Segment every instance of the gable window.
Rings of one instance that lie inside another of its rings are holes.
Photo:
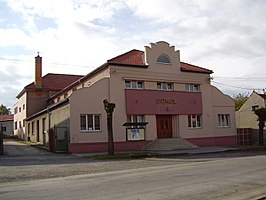
[[[170,59],[167,55],[163,54],[161,54],[157,59],[156,63],[169,64],[171,64],[171,60]]]
[[[260,107],[257,105],[254,106],[252,106],[252,111],[254,111]]]
[[[90,114],[83,114],[81,115],[80,116],[80,130],[83,131],[99,131],[101,130],[100,121],[100,115]]]
[[[221,127],[229,127],[230,125],[230,115],[228,114],[218,114],[218,126]]]
[[[186,84],[186,90],[188,91],[195,92],[199,92],[200,90],[200,85],[196,84]]]
[[[125,86],[126,88],[137,89],[143,89],[144,88],[144,84],[143,81],[128,80],[125,81]]]
[[[188,127],[191,128],[201,128],[202,126],[202,124],[201,115],[188,115]]]
[[[157,89],[162,90],[173,90],[173,84],[172,83],[158,82],[157,83]]]

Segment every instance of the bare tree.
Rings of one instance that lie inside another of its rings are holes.
[[[106,98],[103,102],[105,110],[107,114],[107,121],[108,137],[108,155],[114,155],[114,149],[113,134],[112,117],[113,112],[115,107],[115,104],[113,103],[109,103],[107,99]]]
[[[254,113],[257,115],[258,119],[257,119],[259,123],[258,122],[259,130],[259,143],[260,145],[264,145],[264,130],[266,119],[266,108],[259,108],[255,110],[254,109]]]

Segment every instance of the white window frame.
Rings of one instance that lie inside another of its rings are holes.
[[[188,115],[188,127],[193,129],[196,128],[202,128],[202,115]]]
[[[162,54],[157,58],[156,63],[161,64],[169,64],[167,65],[171,64],[171,60],[169,56],[165,54]]]
[[[186,91],[195,92],[199,92],[200,90],[200,85],[198,84],[186,84]]]
[[[81,114],[80,117],[80,131],[83,132],[96,132],[101,131],[101,115],[99,114]],[[82,129],[81,118],[84,117],[85,117],[85,129]],[[89,127],[88,119],[90,115],[91,118],[92,116],[92,127]],[[96,117],[99,117],[99,129],[95,129],[97,128],[96,125]]]
[[[174,87],[173,88],[173,83],[161,82],[157,82],[157,88],[158,90],[162,90],[173,91]]]
[[[144,89],[144,83],[143,81],[131,80],[125,80],[125,87],[128,89]]]
[[[128,115],[127,118],[127,122],[132,123],[138,123],[145,122],[145,115]],[[143,126],[137,126],[137,128],[141,128]],[[133,125],[131,128],[135,128]]]
[[[230,114],[218,114],[218,127],[230,127]]]

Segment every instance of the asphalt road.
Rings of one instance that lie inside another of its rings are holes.
[[[4,174],[1,171],[18,168],[11,176],[4,181],[0,182],[0,200],[13,199],[102,199],[128,199],[132,200],[155,199],[163,199],[167,200],[182,199],[214,199],[218,200],[231,199],[260,199],[266,196],[266,153],[238,153],[236,154],[222,154],[167,158],[155,158],[121,161],[103,161],[101,162],[65,155],[54,155],[40,154],[46,158],[55,156],[54,160],[50,158],[49,162],[41,164],[44,160],[40,158],[36,160],[36,155],[26,156],[14,156],[15,160],[23,157],[19,166],[19,161],[12,162],[9,156],[0,157],[0,174],[1,180]],[[64,171],[69,171],[76,166],[80,169],[82,173],[68,173],[57,176],[36,176],[28,177],[27,173],[36,170],[43,173],[42,168],[47,168],[47,173],[59,170]],[[24,175],[29,178],[16,180],[11,179],[22,172],[26,173]],[[61,161],[58,158],[62,156]],[[87,171],[83,170],[88,167]]]

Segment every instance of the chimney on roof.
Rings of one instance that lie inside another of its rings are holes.
[[[39,51],[38,54],[35,58],[35,86],[38,88],[42,88],[42,57],[39,56]]]

